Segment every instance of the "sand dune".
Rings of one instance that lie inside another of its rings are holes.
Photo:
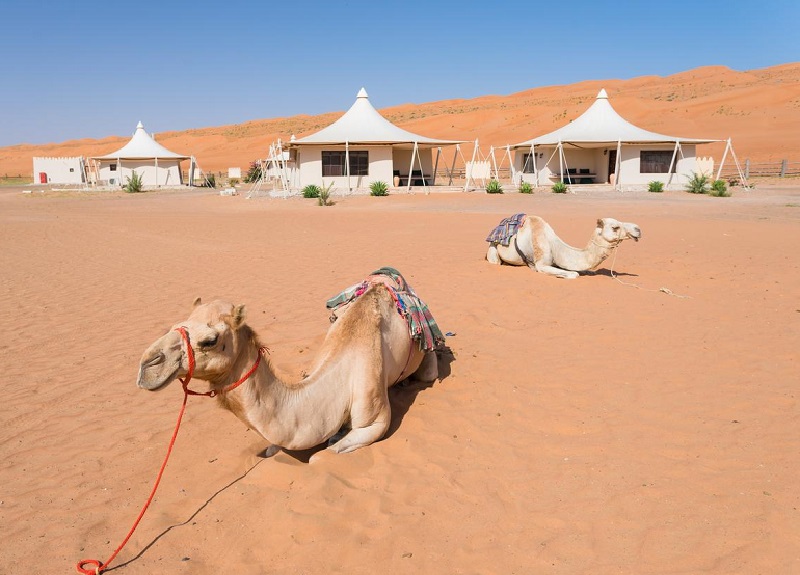
[[[558,128],[581,114],[591,103],[601,88],[608,90],[612,104],[627,120],[649,130],[686,137],[721,139],[732,138],[738,155],[756,162],[796,161],[800,156],[800,140],[795,136],[800,130],[800,62],[756,70],[736,71],[720,66],[704,67],[666,77],[648,76],[624,80],[592,80],[571,85],[543,87],[508,95],[495,95],[472,99],[410,104],[380,109],[389,120],[406,129],[431,137],[473,141],[478,138],[486,154],[489,147],[518,143]],[[158,132],[157,140],[173,151],[195,156],[200,166],[209,171],[223,171],[236,166],[246,169],[251,161],[266,157],[270,144],[280,138],[287,142],[292,134],[301,137],[329,125],[342,114],[343,110],[317,116],[300,115],[288,118],[258,119],[239,125],[201,128],[202,118],[198,118],[198,129],[181,132]],[[82,140],[44,145],[22,145],[0,148],[0,174],[31,174],[33,156],[92,156],[113,152],[129,140],[130,134],[96,140]],[[721,159],[724,148],[720,143],[698,147],[698,153]],[[377,87],[367,87],[372,101],[378,108],[384,96]],[[144,118],[131,118],[131,132],[140,119],[149,131],[159,130]],[[353,87],[353,98],[360,87]]]
[[[186,315],[194,296],[223,297],[248,306],[249,321],[269,347],[279,369],[297,375],[308,366],[328,326],[324,300],[382,265],[393,265],[405,274],[450,337],[441,380],[429,387],[409,386],[393,390],[394,422],[386,439],[348,455],[329,454],[310,465],[295,453],[259,460],[265,442],[207,399],[192,398],[161,488],[139,528],[115,562],[119,573],[580,573],[795,573],[800,555],[798,539],[797,361],[800,264],[790,247],[800,243],[800,189],[761,186],[726,199],[693,196],[682,192],[566,195],[435,194],[337,198],[337,205],[324,209],[301,199],[222,197],[204,190],[127,195],[122,193],[21,194],[19,189],[0,188],[0,308],[8,330],[0,346],[5,397],[0,408],[0,529],[4,534],[0,572],[69,573],[80,558],[106,559],[126,534],[149,491],[165,452],[182,396],[178,385],[150,394],[134,386],[139,357],[149,343]],[[570,282],[484,262],[485,236],[502,217],[520,211],[543,215],[567,242],[583,245],[597,217],[610,216],[641,225],[643,241],[626,243],[597,273]]]

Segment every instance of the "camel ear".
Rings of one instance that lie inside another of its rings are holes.
[[[244,321],[246,313],[246,309],[244,305],[238,305],[240,306],[235,306],[232,315],[234,329],[235,328],[239,327]]]
[[[201,297],[196,297],[193,302],[192,307],[194,308],[198,306],[202,303],[202,301]]]
[[[600,219],[597,219],[596,226],[598,228],[603,228],[604,224],[604,222],[602,218],[598,218]]]

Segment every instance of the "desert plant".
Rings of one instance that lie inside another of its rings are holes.
[[[528,194],[532,194],[533,192],[533,188],[531,184],[531,183],[523,181],[520,185],[518,189],[519,193]]]
[[[301,193],[304,198],[320,198],[320,187],[313,184],[309,184],[303,188]]]
[[[648,183],[648,191],[654,193],[660,193],[664,191],[664,183],[660,181],[654,180]]]
[[[708,192],[710,196],[719,197],[728,197],[731,195],[727,188],[727,184],[725,180],[718,179],[712,182],[710,191]]]
[[[491,179],[486,185],[486,193],[493,194],[504,194],[503,189],[501,183],[495,179]]]
[[[139,193],[143,191],[143,177],[134,170],[129,178],[127,176],[127,183],[124,188],[127,193]]]
[[[216,188],[216,182],[215,175],[212,173],[208,173],[207,175],[206,173],[204,184],[203,182],[203,187],[214,188]]]
[[[709,180],[708,176],[702,173],[693,172],[692,176],[688,181],[685,188],[687,192],[695,194],[706,194],[709,190]]]
[[[563,182],[556,182],[552,187],[552,192],[555,193],[567,193],[568,189],[567,185]]]
[[[370,195],[375,196],[388,196],[388,186],[385,182],[379,181],[375,181],[370,184]]]
[[[333,187],[333,181],[328,186],[324,186],[321,188],[319,188],[318,203],[321,206],[327,206],[334,205],[330,198],[331,191]]]
[[[239,180],[235,178],[231,178],[233,179],[229,179],[229,186],[234,187],[239,184]]]
[[[256,161],[252,161],[250,166],[244,178],[244,183],[254,183],[260,180],[262,175],[262,168],[260,163]]]

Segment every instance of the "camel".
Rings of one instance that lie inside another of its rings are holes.
[[[486,239],[491,243],[485,258],[491,263],[499,265],[504,263],[517,266],[525,265],[539,272],[567,279],[574,279],[579,276],[579,272],[592,270],[606,259],[621,242],[629,238],[638,241],[642,232],[637,224],[620,222],[612,218],[602,218],[597,220],[596,227],[585,248],[581,249],[570,246],[558,237],[551,226],[540,217],[519,215],[524,217],[522,223],[508,239],[508,244],[498,241],[491,241],[493,235]]]
[[[282,448],[293,450],[308,449],[326,442],[344,428],[350,428],[342,437],[327,447],[335,453],[348,453],[381,439],[389,427],[391,418],[388,388],[410,376],[418,381],[431,383],[439,376],[435,351],[425,350],[409,335],[409,327],[385,283],[369,284],[365,292],[341,310],[336,321],[330,327],[309,375],[296,382],[282,381],[273,369],[255,332],[245,322],[245,307],[218,300],[204,305],[198,297],[187,320],[180,322],[149,346],[141,358],[137,386],[153,391],[162,389],[177,378],[190,377],[190,355],[194,355],[194,377],[207,381],[220,407],[228,410],[271,443],[264,456],[274,455]]]

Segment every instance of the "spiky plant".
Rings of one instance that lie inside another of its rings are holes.
[[[552,192],[555,193],[563,194],[567,193],[568,189],[568,186],[563,182],[556,182],[552,187]]]
[[[531,183],[524,181],[520,184],[518,189],[519,193],[528,194],[532,194],[533,192],[533,188],[531,184]]]
[[[385,182],[379,181],[375,181],[370,184],[370,196],[388,196],[388,186]]]
[[[702,173],[693,172],[692,176],[688,181],[685,188],[687,192],[695,194],[704,194],[708,193],[710,184],[708,176]]]
[[[648,191],[654,193],[660,193],[664,191],[664,183],[660,181],[655,180],[648,183]]]
[[[127,193],[139,193],[143,191],[143,177],[133,170],[131,176],[126,178],[127,179],[127,183],[124,188]]]
[[[710,191],[708,192],[710,196],[719,197],[728,197],[731,195],[727,187],[727,181],[719,179],[712,182]]]
[[[333,187],[333,181],[328,186],[324,186],[319,189],[318,204],[321,206],[329,206],[334,204],[330,199],[331,192]]]
[[[501,184],[498,180],[492,179],[486,184],[485,191],[489,194],[504,194],[503,189]]]

